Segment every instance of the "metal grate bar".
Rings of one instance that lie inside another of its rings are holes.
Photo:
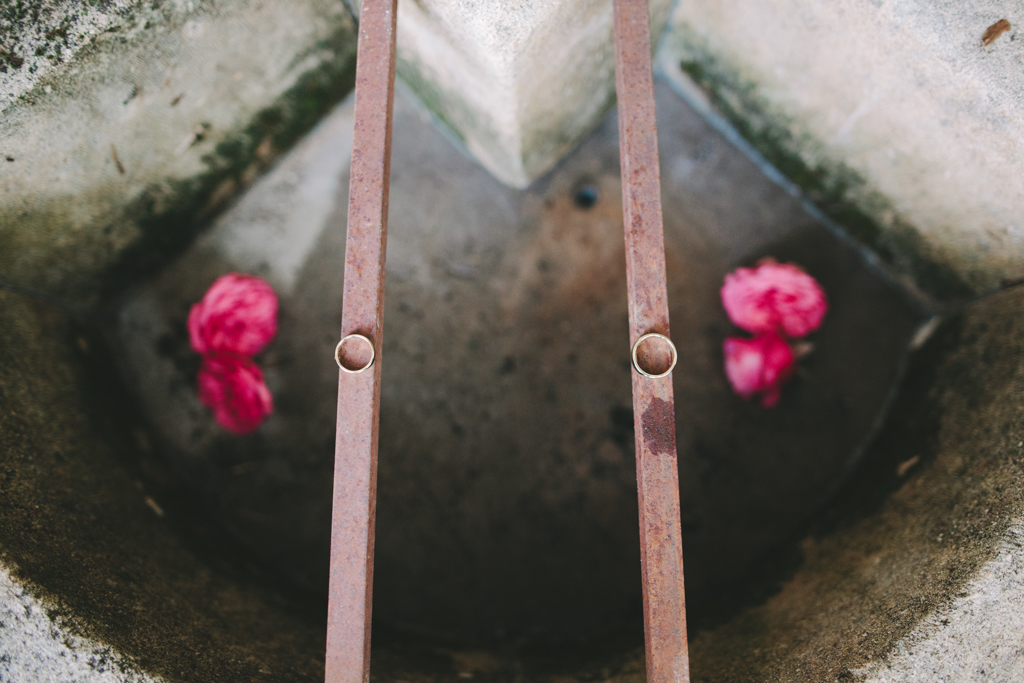
[[[355,115],[346,252],[342,336],[360,334],[371,342],[376,360],[365,373],[340,372],[326,666],[326,683],[366,683],[369,664],[384,273],[394,73],[397,0],[363,0],[357,62]],[[671,377],[647,378],[634,369],[633,376],[647,671],[648,683],[689,682],[673,399]],[[615,0],[615,39],[631,344],[652,331],[668,336],[668,312],[647,0]]]
[[[383,302],[395,61],[396,0],[363,0],[360,15],[356,76],[353,144],[349,196],[341,335],[362,334],[373,346],[375,362],[363,373],[340,372],[338,400],[325,679],[327,683],[365,683],[369,676],[370,636],[381,366]]]
[[[642,376],[634,366],[632,377],[636,444],[647,683],[687,683],[689,677],[673,391],[671,374],[657,379]],[[669,336],[669,327],[656,120],[651,58],[650,26],[647,0],[615,0],[614,25],[620,149],[631,345],[648,332]]]

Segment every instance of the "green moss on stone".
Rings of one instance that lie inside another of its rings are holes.
[[[271,106],[258,113],[246,128],[218,142],[213,152],[202,158],[208,170],[189,179],[149,186],[125,211],[125,219],[138,227],[138,237],[119,252],[115,260],[100,275],[100,294],[108,297],[146,276],[178,255],[209,222],[216,212],[245,185],[253,170],[265,168],[284,151],[288,149],[325,114],[352,90],[355,72],[354,45],[348,32],[340,32],[331,40],[314,47],[311,51],[330,50],[336,57],[304,75]]]
[[[112,296],[175,257],[225,205],[351,91],[354,82],[355,34],[347,16],[340,16],[325,38],[315,43],[308,39],[281,72],[301,74],[284,93],[257,102],[270,104],[263,111],[241,110],[241,121],[227,130],[200,123],[194,144],[213,137],[215,145],[196,165],[191,152],[184,178],[181,160],[168,159],[165,171],[148,164],[142,179],[130,168],[127,177],[110,179],[112,145],[105,144],[79,150],[98,171],[95,182],[47,186],[39,194],[31,187],[0,205],[0,279],[85,303]],[[132,75],[124,72],[129,59],[156,59],[166,47],[165,34],[182,25],[184,14],[166,4],[147,3],[126,8],[99,7],[117,13],[116,21],[76,54],[76,72],[53,71],[10,105],[17,109],[11,125],[24,126],[34,111],[45,122],[51,111],[74,110],[98,88],[132,86]],[[3,9],[23,24],[31,23],[34,10],[44,21],[35,38],[46,39],[44,60],[55,54],[70,55],[63,42],[84,39],[74,35],[73,17],[88,10],[86,3],[16,3]],[[18,173],[23,166],[41,163],[31,157],[32,146],[4,163],[6,173]],[[30,139],[40,140],[38,147],[46,148],[45,133],[37,124]],[[126,106],[139,92],[139,83],[122,97]],[[165,31],[146,31],[151,19]],[[129,152],[145,153],[145,142]],[[169,142],[153,131],[165,148]],[[106,69],[117,77],[108,83]]]
[[[810,142],[796,139],[786,117],[774,111],[758,94],[756,86],[725,67],[711,54],[687,44],[688,58],[680,62],[680,68],[704,90],[716,108],[761,155],[784,175],[804,190],[808,198],[855,239],[877,253],[885,262],[910,275],[923,289],[939,299],[955,299],[969,296],[974,290],[954,269],[933,256],[918,230],[901,218],[886,198],[870,189],[862,176],[845,164],[810,161],[800,150],[814,145]],[[874,216],[891,215],[893,224],[884,227]]]
[[[474,125],[475,120],[469,107],[454,98],[448,93],[441,91],[432,80],[425,77],[416,63],[399,58],[396,69],[397,75],[419,101],[420,105],[431,113],[441,129],[461,147],[465,149],[466,137],[462,128]]]

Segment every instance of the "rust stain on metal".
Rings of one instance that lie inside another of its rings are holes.
[[[674,402],[671,376],[653,380],[633,370],[632,377],[635,423],[647,683],[689,683],[689,674],[678,477],[675,438]],[[641,335],[654,331],[669,337],[669,326],[657,135],[652,71],[648,4],[646,0],[615,0],[615,43],[621,166],[631,346]]]
[[[982,38],[982,44],[985,46],[991,45],[994,41],[1011,28],[1011,24],[1005,19],[1002,19],[987,28]]]
[[[652,454],[666,454],[676,457],[676,448],[674,422],[674,407],[671,403],[656,397],[651,400],[641,418],[644,443]]]
[[[395,60],[395,39],[397,0],[362,0],[357,55],[353,144],[346,242],[345,273],[341,337],[358,332],[373,343],[377,360],[366,373],[352,374],[339,371],[339,380],[332,524],[325,680],[329,683],[365,683],[369,676],[369,662],[381,367],[383,298]]]

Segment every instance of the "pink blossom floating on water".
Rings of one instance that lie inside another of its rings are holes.
[[[828,307],[824,291],[813,277],[794,264],[780,264],[771,259],[765,259],[755,268],[739,268],[726,276],[720,294],[727,314],[737,326],[756,334],[754,339],[731,337],[724,341],[725,372],[734,391],[745,399],[759,394],[763,407],[773,407],[781,397],[781,386],[795,373],[797,356],[802,355],[810,345],[798,344],[801,353],[796,353],[787,338],[799,338],[815,330],[820,326]]]
[[[273,412],[272,397],[259,367],[250,358],[224,353],[216,353],[204,357],[198,376],[199,398],[204,405],[211,409],[217,422],[230,431],[240,435],[249,433],[258,428],[265,418]]]
[[[233,433],[244,434],[254,431],[273,410],[272,397],[260,369],[250,357],[263,349],[276,334],[278,301],[271,285],[258,277],[229,273],[217,279],[199,302],[192,306],[188,320],[188,329],[192,348],[205,357],[198,376],[199,397],[202,403],[212,410],[218,423]]]
[[[802,337],[818,328],[828,308],[825,293],[815,279],[794,264],[782,264],[766,259],[755,268],[739,268],[726,276],[721,292],[722,302],[731,320],[738,326],[753,333],[778,332],[792,338]]]
[[[200,354],[215,352],[229,352],[249,356],[259,353],[276,334],[278,300],[271,286],[259,277],[229,273],[218,278],[208,290],[201,301],[192,306],[188,320],[191,345]]]
[[[749,398],[757,394],[761,394],[761,404],[765,407],[771,407],[778,403],[781,395],[781,386],[795,371],[795,356],[789,344],[775,333],[761,333],[755,339],[747,339],[736,337],[727,338],[724,343],[725,365],[726,374],[735,392],[744,398]]]

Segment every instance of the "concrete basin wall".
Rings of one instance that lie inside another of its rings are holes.
[[[398,74],[406,86],[452,137],[499,180],[522,189],[548,171],[601,121],[615,100],[615,88],[612,3],[601,0],[550,0],[465,3],[457,0],[400,0]],[[671,0],[650,0],[652,42],[656,44],[668,16]]]
[[[713,3],[682,2],[674,9],[661,57],[665,71],[682,71],[702,89],[702,96],[767,158],[845,229],[936,296],[947,299],[993,289],[1002,281],[1024,275],[1024,46],[1018,29],[1024,22],[1020,3],[992,0],[967,4],[945,0],[771,0],[727,0]]]
[[[127,442],[107,439],[112,432],[132,439],[122,420],[131,404],[103,402],[113,375],[82,373],[103,342],[91,332],[117,294],[181,251],[207,223],[352,89],[356,26],[344,4],[327,0],[190,2],[33,0],[0,7],[0,287],[1,384],[0,489],[4,509],[0,545],[0,678],[7,680],[252,680],[271,668],[284,680],[312,678],[323,668],[319,632],[280,608],[280,597],[250,589],[204,562],[201,537],[184,544],[137,486],[146,478],[117,455]],[[65,317],[68,310],[90,310],[84,317]]]
[[[352,89],[356,30],[347,8],[333,0],[194,2],[87,2],[83,0],[34,0],[5,4],[0,21],[0,280],[84,301],[112,293],[181,249],[210,218]]]
[[[313,681],[323,676],[324,616],[304,597],[284,589],[268,566],[209,522],[213,511],[180,485],[138,397],[126,391],[117,368],[126,358],[109,357],[111,318],[91,318],[21,294],[1,292],[5,325],[0,326],[0,563],[3,573],[0,673],[13,680]],[[1024,418],[1018,396],[1024,387],[1024,291],[1011,290],[978,302],[912,341],[918,349],[887,423],[867,450],[856,473],[830,505],[755,562],[747,581],[694,624],[692,655],[695,680],[728,681],[967,680],[1015,680],[1022,650],[1019,622],[1024,595],[1021,541]],[[436,329],[450,339],[445,313],[469,336],[448,351],[483,358],[486,375],[456,376],[486,409],[492,373],[507,374],[495,353],[474,338],[487,318],[457,315],[481,284],[505,232],[484,233],[482,223],[520,231],[530,259],[511,264],[511,275],[548,286],[510,290],[526,303],[547,291],[555,311],[585,311],[573,302],[615,288],[572,285],[590,267],[607,283],[621,264],[613,138],[583,148],[549,184],[519,197],[481,174],[404,113],[406,148],[428,162],[402,165],[409,190],[395,193],[394,237],[430,207],[431,259],[402,240],[395,243],[397,298],[392,300],[389,366],[411,376],[424,359],[418,345]],[[714,291],[727,264],[757,257],[786,234],[792,250],[811,240],[806,263],[835,247],[816,235],[828,233],[738,153],[714,135],[662,84],[659,88],[665,131],[680,138],[663,146],[675,245],[673,300],[686,305],[676,320],[690,349],[720,339]],[[168,298],[229,266],[263,272],[286,294],[305,281],[313,293],[330,271],[297,266],[290,246],[316,260],[341,239],[344,200],[344,167],[333,160],[344,151],[347,108],[342,107],[232,211],[177,264],[135,297],[134,312],[120,323],[160,314],[161,306],[138,307],[155,293]],[[638,627],[631,634],[522,650],[384,631],[375,635],[373,670],[376,680],[417,683],[520,678],[548,683],[601,680],[635,683],[644,679]],[[690,353],[695,370],[679,377],[680,405],[735,401],[744,431],[764,417],[727,393],[711,352]],[[609,495],[591,462],[624,477],[628,466],[602,442],[555,477],[541,477],[559,493],[569,481],[598,503]],[[876,307],[855,313],[870,271],[850,255],[820,263],[857,276],[829,288],[840,318],[869,320]],[[187,385],[172,390],[171,381],[190,372],[170,355],[143,366],[154,372],[139,390],[162,404],[196,402]],[[813,402],[816,373],[786,391],[782,424],[796,424]],[[403,406],[444,409],[447,404],[421,386],[396,384]],[[616,344],[582,363],[570,391],[553,404],[571,410],[588,368],[610,362]],[[306,364],[328,363],[331,338],[317,327],[307,341],[314,353],[291,354]],[[474,191],[433,191],[434,155],[441,155],[459,183]],[[517,355],[520,372],[562,357],[540,334],[532,356]],[[709,454],[688,437],[683,457],[698,483]],[[322,293],[299,305],[289,323],[325,318]],[[580,179],[593,183],[603,200],[585,211],[573,199]],[[479,426],[429,420],[455,451],[459,435]],[[456,200],[463,234],[443,231],[447,203]],[[182,439],[197,439],[214,427],[199,407],[198,431],[183,422]],[[545,402],[568,388],[556,377],[534,387]],[[451,470],[456,487],[471,487],[478,464]],[[147,340],[141,332],[134,351],[165,348],[161,333]],[[295,469],[268,460],[266,475],[294,477]],[[429,470],[395,482],[419,488],[434,475]],[[396,611],[395,595],[381,594],[382,618]],[[541,334],[554,325],[571,342],[575,331],[542,317]],[[603,330],[623,318],[593,309]],[[288,419],[315,438],[321,419],[305,427],[294,413]],[[816,356],[834,355],[835,327]],[[399,503],[416,497],[391,486],[386,494]],[[604,429],[605,409],[581,433]],[[437,297],[429,310],[416,305],[416,296]],[[314,231],[335,225],[318,248]],[[287,349],[278,349],[278,369],[287,368]],[[486,519],[489,500],[468,521]],[[572,342],[593,355],[594,342]],[[458,499],[437,509],[460,510]],[[746,237],[730,247],[728,233]],[[289,221],[306,215],[300,231]],[[709,600],[695,591],[690,604]],[[693,173],[712,166],[719,175]]]
[[[351,82],[354,24],[339,3],[238,1],[222,3],[36,2],[4,7],[0,66],[3,100],[0,124],[0,282],[20,288],[0,293],[0,680],[314,681],[323,677],[323,614],[209,522],[212,514],[166,465],[137,397],[125,390],[109,336],[119,304],[168,262],[347,92]],[[1022,674],[1024,455],[1023,293],[1012,289],[954,309],[921,334],[900,397],[847,485],[821,513],[755,563],[754,580],[694,626],[692,652],[695,681],[1019,680]],[[714,121],[716,107],[810,199],[915,285],[947,301],[993,288],[1021,263],[1015,225],[1019,175],[995,172],[1019,164],[1017,114],[1004,95],[1017,87],[1009,72],[1021,43],[1009,31],[988,46],[971,46],[1001,5],[962,11],[930,5],[842,3],[830,9],[811,3],[758,14],[747,5],[678,8],[662,59],[669,76],[691,79],[681,90]],[[466,300],[491,263],[501,263],[504,230],[531,229],[521,216],[535,216],[542,244],[507,272],[539,286],[514,290],[524,302],[547,291],[561,320],[577,308],[570,297],[614,290],[613,267],[600,267],[599,288],[574,284],[584,264],[621,262],[602,239],[618,229],[614,202],[584,217],[572,194],[584,183],[605,197],[616,195],[614,147],[606,140],[519,196],[464,167],[466,236],[462,243],[438,228],[436,259],[405,249],[400,314],[417,321],[416,295],[439,308]],[[812,260],[823,226],[712,134],[691,113],[662,121],[673,136],[662,173],[685,258],[676,259],[678,300],[696,304],[679,317],[707,311],[711,325],[692,318],[695,342],[718,339],[714,290],[724,269],[760,256],[782,236]],[[468,107],[479,119],[455,117],[457,99],[436,74],[417,82],[431,60],[408,47],[458,28],[453,4],[423,2],[406,11],[418,33],[400,46],[407,85],[497,177],[520,186],[544,171],[599,120],[611,86],[569,91],[562,103],[542,102],[534,96],[597,74],[610,83],[610,46],[562,53],[585,58],[577,71],[549,66],[550,81],[528,81],[537,61],[499,58],[504,96]],[[447,683],[466,680],[641,681],[642,649],[629,637],[522,652],[384,632],[376,635],[373,672],[379,681]],[[279,201],[237,207],[239,240],[217,258],[279,276],[283,291],[295,285],[322,226],[342,220],[345,141],[335,135],[323,147],[316,136],[277,166]],[[828,68],[858,65],[892,91],[913,93],[918,107],[941,83],[953,124],[894,100],[857,99],[856,78],[831,78]],[[860,36],[897,24],[902,32],[840,59],[816,59],[826,48],[772,49],[790,31]],[[722,401],[730,398],[711,351],[680,386],[696,405],[713,385]],[[399,204],[410,220],[426,205],[439,225],[456,193],[439,181]],[[480,305],[466,321],[464,346],[479,355],[489,308]],[[905,49],[945,16],[940,35],[960,35],[949,55],[934,41],[908,55]],[[601,441],[592,453],[605,469],[625,473],[618,450]],[[595,32],[607,35],[607,7],[583,3]],[[945,59],[974,91],[934,77]],[[831,274],[876,272],[848,254]],[[416,339],[396,337],[394,351],[420,363]],[[498,35],[485,33],[466,59],[476,63]],[[558,34],[539,29],[523,45],[557,43]],[[492,105],[511,127],[478,125]],[[450,442],[467,426],[430,422]],[[997,112],[986,119],[965,93],[975,92]],[[918,61],[922,70],[909,84],[895,67]],[[607,491],[567,469],[598,502]],[[416,137],[423,150],[452,150],[425,134]],[[532,121],[557,122],[547,133],[522,131]],[[855,281],[844,294],[852,309],[863,299]],[[540,3],[536,15],[564,17],[563,8]],[[820,117],[821,107],[834,100],[845,113]],[[927,148],[921,130],[939,140],[944,151]],[[683,111],[661,86],[659,102]],[[159,372],[186,374],[164,358]],[[605,308],[609,329],[622,317]],[[502,231],[475,230],[477,219]]]

